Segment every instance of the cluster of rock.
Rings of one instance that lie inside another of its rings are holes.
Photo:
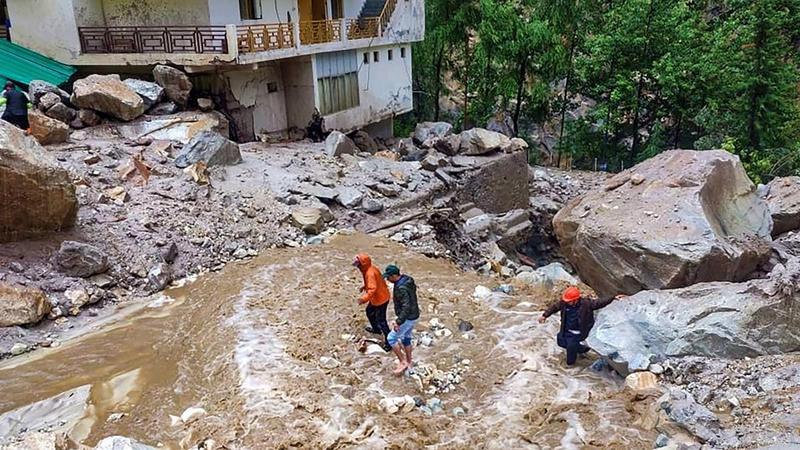
[[[570,202],[554,217],[554,229],[565,255],[583,280],[604,297],[622,293],[633,294],[601,310],[587,343],[621,374],[635,374],[645,371],[679,377],[681,372],[669,367],[682,367],[694,357],[740,361],[765,355],[782,355],[800,350],[793,311],[800,296],[800,259],[794,245],[800,226],[800,183],[796,177],[773,180],[768,186],[756,187],[747,176],[737,156],[721,151],[697,151],[675,150],[661,154],[609,179],[604,186]],[[681,428],[692,439],[721,449],[742,446],[740,438],[712,410],[708,394],[672,388],[657,403],[661,415]],[[739,409],[740,393],[727,400],[744,418],[755,412]],[[664,431],[667,440],[677,438],[674,430]],[[756,437],[748,446],[767,441]]]
[[[43,145],[57,144],[65,142],[69,139],[71,129],[79,129],[98,125],[105,118],[122,121],[131,121],[145,114],[160,115],[172,114],[188,105],[192,88],[192,84],[187,75],[178,69],[163,65],[159,65],[154,68],[152,75],[155,82],[131,78],[123,80],[116,74],[105,75],[93,74],[73,82],[71,95],[51,84],[38,80],[32,81],[29,86],[29,96],[35,108],[29,114],[32,135]],[[209,99],[201,98],[197,100],[198,108],[204,111],[213,110],[213,102]]]

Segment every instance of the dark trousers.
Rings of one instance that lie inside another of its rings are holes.
[[[4,120],[26,131],[29,127],[28,117],[27,114],[21,115],[16,115],[9,112],[5,111],[2,116],[2,120]]]
[[[386,315],[389,302],[387,302],[379,306],[368,305],[366,309],[366,314],[371,326],[373,330],[379,331],[384,335],[384,339],[388,336],[390,329],[388,325]]]
[[[566,349],[566,361],[569,366],[575,364],[578,354],[582,354],[588,352],[590,348],[581,344],[581,336],[567,332],[565,333],[559,333],[557,336],[557,343],[559,347]]]

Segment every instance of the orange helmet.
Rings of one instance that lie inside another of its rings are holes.
[[[581,293],[579,289],[574,286],[570,286],[572,287],[567,288],[562,295],[562,301],[569,304],[573,304],[577,302],[581,297]]]

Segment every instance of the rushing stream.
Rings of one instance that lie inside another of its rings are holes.
[[[497,281],[462,272],[444,260],[432,260],[371,236],[339,236],[325,246],[270,251],[250,262],[233,264],[156,298],[146,307],[124,312],[115,322],[56,348],[44,350],[0,365],[0,439],[28,430],[47,428],[64,430],[72,442],[91,445],[108,435],[127,435],[146,444],[187,449],[209,438],[226,448],[263,449],[296,447],[315,448],[626,448],[652,448],[654,433],[643,428],[618,379],[589,370],[590,359],[581,360],[578,367],[566,368],[554,340],[558,319],[539,326],[535,320],[547,296],[522,289],[511,296],[474,300],[471,293],[480,283],[491,287]],[[449,390],[428,378],[392,377],[393,358],[385,353],[361,352],[351,335],[360,337],[366,318],[355,302],[361,276],[349,265],[353,254],[366,250],[381,267],[393,261],[417,279],[422,313],[420,332],[429,332],[434,344],[414,350],[420,371],[433,368],[461,374]],[[406,395],[442,400],[442,409],[427,415],[419,408],[389,415],[378,407],[380,399]],[[187,407],[202,406],[208,414],[188,424],[172,423]],[[333,357],[340,365],[326,369],[320,366],[320,357]],[[475,329],[465,333],[458,331],[458,319],[469,321]],[[427,325],[434,317],[446,327],[444,331]]]

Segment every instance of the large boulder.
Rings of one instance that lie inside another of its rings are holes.
[[[51,118],[59,121],[63,123],[68,124],[72,122],[75,118],[77,114],[75,110],[60,102],[58,102],[51,107],[47,110],[46,115]]]
[[[681,289],[643,291],[630,297],[616,301],[598,312],[595,326],[587,340],[588,345],[608,360],[615,369],[621,373],[647,369],[649,365],[668,357],[699,356],[736,359],[761,355],[786,353],[800,350],[800,337],[793,311],[800,306],[800,259],[795,258],[775,268],[768,279],[756,279],[741,283],[723,282],[701,283]]]
[[[466,155],[482,155],[496,151],[503,150],[511,146],[511,140],[503,134],[491,131],[481,128],[474,128],[469,130],[465,131],[460,134],[460,152]]]
[[[774,224],[772,234],[774,236],[778,236],[789,231],[800,229],[800,177],[794,175],[793,177],[777,178],[772,181],[767,185],[768,189],[768,193],[766,199]]]
[[[70,133],[70,128],[66,123],[47,116],[37,110],[31,110],[28,114],[30,129],[30,134],[42,145],[47,145],[63,143],[68,140]]]
[[[157,450],[157,448],[140,443],[130,438],[121,436],[112,436],[102,439],[94,448],[94,450]]]
[[[183,72],[173,67],[162,65],[157,65],[153,70],[153,75],[156,83],[165,89],[166,97],[182,107],[186,107],[193,86],[187,75]]]
[[[70,227],[75,221],[78,208],[78,203],[74,186],[67,171],[61,168],[53,158],[33,139],[25,136],[23,131],[4,121],[0,121],[0,205],[4,212],[0,216],[0,242],[31,237],[41,233],[61,230]]]
[[[160,102],[164,95],[164,88],[155,83],[137,79],[130,78],[123,81],[127,86],[141,97],[145,105],[145,109],[149,109],[154,105]]]
[[[229,123],[223,114],[216,111],[208,112],[185,111],[180,113],[155,117],[151,116],[120,125],[116,128],[123,137],[132,140],[136,140],[143,136],[156,140],[175,141],[186,145],[195,136],[205,131],[214,131],[225,137],[229,137]],[[149,114],[153,113],[152,109]]]
[[[445,122],[423,122],[417,124],[413,136],[413,140],[418,146],[430,139],[442,139],[452,134],[453,125]]]
[[[334,130],[328,136],[325,141],[325,150],[327,155],[331,157],[339,156],[345,154],[356,154],[359,150],[351,139],[341,132]]]
[[[379,146],[375,140],[365,131],[361,130],[358,130],[351,134],[351,139],[355,145],[360,151],[369,153],[374,154],[378,152]]]
[[[0,282],[0,327],[24,325],[36,323],[49,313],[51,308],[51,304],[44,293],[38,289],[13,285],[6,283]]]
[[[129,121],[143,114],[145,110],[145,104],[141,97],[123,82],[118,75],[101,75],[93,74],[83,79],[77,80],[73,85],[72,103],[79,108],[88,108],[114,117],[124,121]]]
[[[722,150],[708,151],[673,150],[665,152],[611,178],[603,189],[593,191],[568,203],[554,218],[553,225],[563,252],[585,282],[601,296],[610,296],[619,293],[633,294],[643,289],[677,288],[705,281],[737,281],[745,279],[769,256],[769,244],[772,221],[766,203],[756,195],[755,185],[749,180],[738,157]]]
[[[323,229],[325,224],[325,217],[322,209],[311,207],[298,207],[293,210],[290,217],[292,224],[306,233],[315,235],[320,233]]]
[[[184,168],[199,161],[204,161],[209,167],[219,165],[235,165],[242,161],[239,145],[214,131],[205,131],[195,135],[176,158],[175,165],[180,168]]]
[[[53,264],[58,270],[68,276],[85,278],[97,274],[105,272],[108,268],[108,257],[102,250],[92,245],[73,241],[64,241],[58,251],[53,258]]]

